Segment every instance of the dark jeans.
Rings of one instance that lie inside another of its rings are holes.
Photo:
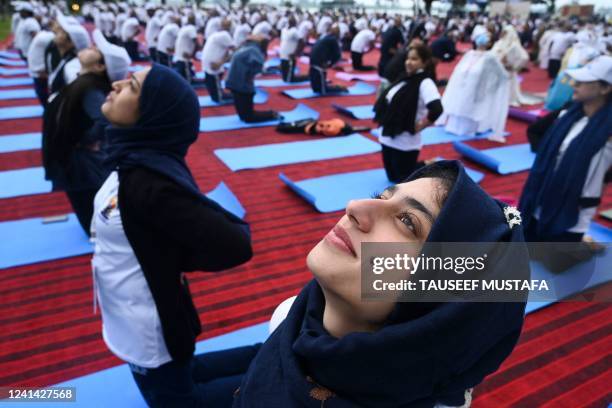
[[[265,122],[279,118],[278,113],[272,110],[262,111],[254,111],[254,93],[244,93],[232,91],[232,95],[234,100],[234,104],[238,115],[242,121],[249,123]]]
[[[299,82],[308,81],[308,76],[304,75],[295,75],[295,59],[281,59],[281,73],[283,81],[288,82]]]
[[[123,43],[123,46],[126,50],[132,61],[138,61],[141,59],[139,54],[138,47],[138,43],[139,42],[131,40],[133,41],[127,41]]]
[[[144,399],[151,408],[164,407],[211,407],[218,408],[231,407],[235,391],[239,388],[243,376],[262,344],[255,345],[202,354],[192,357],[190,361],[181,363],[172,361],[154,369],[143,368],[129,363],[134,379]]]
[[[157,55],[158,61],[159,64],[167,66],[171,68],[172,66],[172,56],[163,52],[159,51],[157,51]]]
[[[224,100],[230,100],[232,96],[224,92],[221,86],[221,79],[222,75],[220,74],[213,75],[205,72],[205,76],[204,81],[205,85],[212,100],[218,103]]]
[[[47,78],[33,78],[35,92],[42,106],[45,107],[47,103],[48,95],[48,85]]]
[[[191,62],[181,61],[177,61],[174,66],[175,71],[184,78],[185,78],[187,82],[191,83],[193,77],[195,73],[194,73]]]
[[[352,51],[351,53],[352,65],[354,70],[363,71],[370,71],[375,69],[375,67],[373,66],[364,66],[363,63],[363,53],[360,53]]]
[[[551,59],[550,58],[548,65],[548,75],[550,79],[555,79],[557,76],[561,66],[561,60]]]
[[[157,49],[152,47],[150,48],[149,49],[149,55],[151,59],[152,62],[158,62]]]
[[[326,76],[326,69],[319,69],[312,66],[309,69],[309,77],[312,90],[317,93],[324,95],[330,93],[339,93],[346,92],[346,88],[338,85],[333,85],[327,81]]]
[[[98,190],[96,189],[92,189],[90,190],[84,190],[74,191],[66,190],[67,196],[81,226],[88,236],[90,236],[90,230],[93,213],[95,196]]]
[[[388,178],[391,182],[398,183],[402,182],[415,171],[424,165],[424,162],[419,162],[418,157],[420,152],[419,150],[407,151],[403,151],[389,147],[383,144],[382,147],[382,155],[385,171]]]

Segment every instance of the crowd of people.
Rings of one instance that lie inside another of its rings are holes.
[[[173,7],[150,3],[138,7],[125,3],[85,2],[78,17],[69,15],[64,3],[16,2],[12,25],[15,47],[27,63],[43,112],[43,166],[55,190],[65,192],[83,228],[94,240],[93,275],[96,301],[102,314],[104,341],[114,354],[127,363],[144,398],[150,406],[236,407],[387,406],[465,407],[470,405],[472,389],[498,368],[515,346],[522,327],[525,302],[491,304],[483,307],[477,303],[417,304],[390,302],[375,306],[360,299],[361,242],[520,242],[526,241],[582,242],[610,177],[612,162],[612,26],[600,20],[489,18],[483,16],[417,17],[358,11],[309,11],[294,7]],[[393,186],[376,198],[351,201],[335,227],[305,258],[314,278],[297,296],[285,319],[264,344],[194,356],[195,342],[202,329],[185,274],[194,271],[220,271],[245,263],[254,256],[248,224],[202,194],[184,158],[199,134],[200,108],[194,87],[205,87],[212,101],[233,103],[240,120],[249,123],[282,119],[276,110],[254,110],[255,78],[264,71],[269,48],[278,41],[281,78],[288,83],[309,81],[315,94],[343,94],[347,89],[328,80],[328,72],[349,53],[353,71],[378,73],[382,81],[373,107],[386,175]],[[419,161],[423,130],[437,124],[456,136],[490,132],[489,139],[503,143],[509,107],[545,103],[550,113],[530,126],[528,136],[536,157],[519,202],[523,225],[509,227],[502,204],[475,184],[458,161]],[[522,92],[520,77],[531,61],[547,71],[552,82],[547,96]],[[509,264],[529,275],[528,255],[501,253],[492,261]],[[436,65],[460,59],[448,81],[437,77]],[[299,73],[299,59],[308,56],[308,72]],[[370,52],[380,54],[376,65],[365,64]],[[470,51],[461,52],[458,43],[469,43]],[[195,60],[201,60],[201,75],[194,71]]]

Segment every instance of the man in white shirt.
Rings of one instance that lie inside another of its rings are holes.
[[[199,47],[197,39],[197,31],[195,25],[195,14],[190,14],[187,19],[187,24],[179,29],[176,41],[174,58],[176,71],[190,83],[194,75],[192,63],[196,51]]]
[[[210,16],[206,24],[205,28],[204,37],[206,40],[214,33],[221,29],[221,25],[222,19],[219,14],[215,9],[210,12]]]
[[[567,23],[563,26],[561,31],[554,34],[551,40],[549,55],[548,72],[549,78],[554,79],[557,75],[561,66],[561,61],[566,51],[574,44],[575,34],[570,30],[570,26]]]
[[[152,61],[158,62],[157,51],[157,47],[158,37],[160,32],[162,28],[162,20],[163,12],[160,8],[153,13],[146,26],[145,33],[145,40],[147,44],[149,51],[149,55]]]
[[[224,69],[223,65],[230,59],[232,50],[234,49],[234,43],[232,38],[228,31],[231,26],[231,21],[225,18],[221,23],[221,30],[214,33],[206,40],[202,53],[202,67],[205,74],[205,84],[210,96],[212,100],[218,103],[224,100],[231,99],[231,95],[223,92],[221,85],[221,79]]]
[[[244,14],[240,19],[240,24],[235,28],[233,36],[234,46],[238,48],[243,45],[247,38],[251,32],[251,26],[247,23],[247,19]]]
[[[363,66],[363,55],[374,48],[374,42],[376,38],[376,34],[367,27],[356,34],[351,43],[351,56],[353,69],[357,71],[367,71],[374,70],[375,66]]]
[[[161,30],[158,39],[157,51],[158,61],[161,64],[170,67],[172,66],[172,53],[173,55],[179,28],[178,23],[178,17],[174,16],[168,17],[169,24],[165,25]]]
[[[54,34],[49,31],[39,31],[34,38],[31,43],[27,54],[28,68],[33,79],[34,83],[34,89],[40,102],[43,107],[46,105],[48,94],[47,77],[45,61],[45,51],[54,38]]]
[[[315,33],[313,32],[314,26],[313,22],[310,19],[306,18],[302,20],[298,26],[298,30],[300,37],[305,41],[303,42],[308,43],[309,37]]]
[[[282,77],[285,82],[300,82],[309,80],[307,75],[302,76],[295,75],[296,59],[303,49],[304,45],[304,40],[299,33],[296,20],[293,16],[290,16],[287,23],[289,25],[281,31],[280,42],[280,47],[281,69]]]
[[[276,36],[276,32],[268,20],[266,15],[262,14],[261,21],[254,26],[252,31],[252,35],[265,40],[261,43],[263,48],[264,54],[267,54],[267,50],[269,43],[272,38]]]
[[[140,32],[140,24],[138,20],[134,11],[132,11],[130,17],[124,21],[121,30],[121,40],[124,47],[127,51],[132,61],[138,61],[143,59],[139,56],[138,48],[138,42],[136,38]]]
[[[24,4],[20,6],[20,21],[16,28],[15,37],[15,45],[23,59],[26,59],[29,47],[34,37],[41,29],[40,25],[34,16],[32,5]]]

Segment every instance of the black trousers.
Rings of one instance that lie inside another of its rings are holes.
[[[221,74],[212,75],[214,74],[205,73],[204,83],[212,100],[218,103],[223,100],[227,100],[232,99],[230,95],[224,92],[221,86]]]
[[[249,123],[263,122],[279,118],[277,112],[271,110],[263,111],[255,111],[253,101],[255,93],[245,93],[232,91],[232,95],[234,100],[234,104],[238,115],[242,121]]]
[[[327,81],[326,76],[326,70],[317,68],[311,66],[309,69],[309,76],[311,87],[313,91],[320,94],[339,93],[346,92],[346,88],[338,85],[333,85]]]
[[[368,71],[373,70],[376,68],[373,66],[364,66],[363,63],[363,53],[360,53],[352,51],[351,53],[352,65],[354,70],[363,71]]]
[[[309,77],[305,75],[295,75],[295,70],[296,62],[294,58],[290,59],[281,59],[281,72],[283,81],[288,82],[299,82],[308,81]]]
[[[157,51],[157,53],[158,63],[166,66],[172,68],[172,56],[163,52],[159,51]]]
[[[194,74],[191,62],[181,61],[177,61],[175,64],[174,68],[176,72],[184,78],[187,82],[191,83],[193,78]]]
[[[48,95],[48,83],[47,78],[33,78],[35,92],[41,104],[41,106],[45,107],[47,103]]]
[[[561,66],[561,60],[554,59],[550,59],[548,65],[548,75],[550,79],[555,79],[557,76]]]
[[[88,236],[90,236],[90,230],[94,207],[94,199],[98,189],[89,189],[87,190],[82,190],[74,191],[66,190],[67,196],[81,226]]]
[[[382,154],[383,162],[386,174],[389,180],[394,183],[401,183],[416,170],[424,166],[424,162],[419,162],[418,157],[420,152],[419,150],[403,151],[389,147],[383,144],[382,147]]]
[[[150,48],[149,49],[149,55],[152,62],[158,62],[157,49],[153,47],[152,47]]]

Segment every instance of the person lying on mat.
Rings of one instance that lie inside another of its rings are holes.
[[[270,110],[262,111],[256,111],[254,108],[255,84],[255,76],[262,71],[265,60],[265,54],[262,49],[267,41],[267,38],[251,35],[239,50],[235,52],[232,57],[226,83],[226,87],[231,91],[237,113],[241,120],[248,123],[252,123],[263,122],[280,118],[278,112]]]
[[[341,51],[339,43],[339,28],[338,24],[333,24],[326,35],[322,36],[312,47],[310,55],[310,64],[309,73],[310,83],[313,91],[322,95],[332,93],[341,93],[347,91],[346,87],[338,85],[333,85],[327,81],[327,69],[337,63],[341,58]]]
[[[112,125],[107,130],[109,145],[108,163],[113,170],[96,195],[92,223],[92,235],[95,245],[92,263],[95,295],[94,301],[99,301],[104,341],[110,350],[129,365],[136,383],[148,404],[153,407],[219,406],[207,388],[198,384],[206,380],[205,369],[193,357],[196,337],[201,333],[201,325],[191,297],[185,272],[198,271],[220,271],[247,262],[252,255],[248,224],[224,209],[201,193],[185,161],[188,148],[198,138],[200,110],[197,96],[191,86],[172,69],[154,63],[152,67],[138,72],[129,79],[113,83],[113,90],[101,109]],[[230,382],[233,388],[239,380]]]
[[[383,127],[379,139],[382,146],[382,157],[386,173],[389,180],[396,183],[404,179],[414,171],[426,163],[417,161],[422,146],[421,131],[435,122],[443,111],[440,94],[433,80],[434,72],[433,58],[430,49],[425,45],[410,47],[405,62],[405,73],[400,79],[391,84],[378,98],[374,106],[375,116],[374,120]]]
[[[362,300],[361,265],[364,261],[361,242],[413,243],[417,253],[426,245],[436,242],[477,242],[500,243],[498,251],[488,252],[487,268],[482,278],[498,277],[501,270],[510,264],[517,278],[529,279],[528,254],[524,244],[522,226],[506,217],[507,205],[494,199],[472,181],[459,161],[442,161],[422,168],[402,183],[388,189],[374,198],[350,201],[344,214],[333,228],[307,255],[306,263],[314,278],[300,291],[281,324],[276,327],[251,362],[243,349],[223,351],[197,356],[210,373],[219,372],[213,379],[221,379],[229,370],[229,364],[236,364],[235,375],[241,367],[248,366],[240,387],[227,395],[227,403],[215,407],[327,407],[470,407],[471,390],[497,369],[513,350],[522,329],[527,294],[522,292],[511,302],[480,303],[471,301],[427,303],[403,302],[398,297],[410,295],[398,293],[385,300]]]
[[[536,158],[523,190],[519,206],[524,217],[526,235],[527,241],[544,242],[579,242],[584,239],[602,197],[606,174],[612,166],[612,56],[599,56],[583,67],[566,71],[574,83],[573,103],[564,110],[551,114],[559,116],[553,122],[550,117],[541,120],[551,123],[539,144]]]

